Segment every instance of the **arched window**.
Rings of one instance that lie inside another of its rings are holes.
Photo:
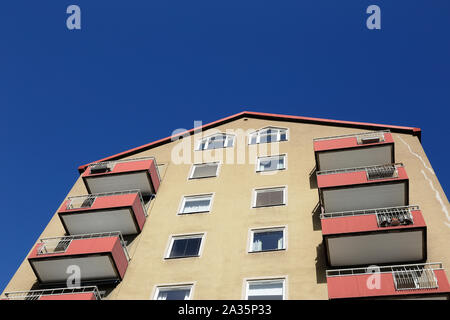
[[[218,133],[220,134],[215,134],[208,137],[203,138],[199,143],[196,150],[206,150],[222,148],[232,147],[234,143],[234,137],[233,135]]]
[[[287,129],[283,128],[267,127],[254,132],[254,133],[250,134],[249,139],[249,144],[269,143],[274,142],[287,141]]]

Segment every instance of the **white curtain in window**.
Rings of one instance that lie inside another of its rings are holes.
[[[253,250],[251,251],[261,251],[262,249],[262,242],[261,240],[257,240],[255,241],[254,239],[253,244]]]
[[[166,291],[159,291],[157,300],[167,300],[167,298],[168,292]]]
[[[278,249],[283,249],[283,237],[281,237],[278,241]]]

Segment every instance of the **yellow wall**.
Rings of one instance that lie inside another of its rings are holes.
[[[313,212],[318,202],[318,190],[311,187],[309,176],[315,165],[312,138],[362,132],[366,130],[266,120],[248,118],[248,122],[240,119],[204,132],[204,136],[217,130],[238,129],[258,129],[269,125],[289,128],[289,141],[280,143],[279,152],[287,154],[287,170],[268,175],[255,173],[255,164],[221,164],[219,177],[196,180],[188,180],[190,164],[174,164],[171,160],[172,148],[183,140],[154,148],[130,157],[154,156],[159,164],[162,181],[156,198],[151,205],[148,219],[141,234],[129,246],[131,261],[123,281],[108,295],[108,299],[148,299],[152,297],[156,285],[167,284],[195,283],[192,299],[242,299],[244,294],[244,280],[248,278],[286,277],[287,299],[327,299],[327,288],[325,276],[325,257],[321,247],[322,237],[317,216],[313,217]],[[449,203],[417,138],[407,134],[394,134],[396,161],[404,163],[410,180],[410,203],[420,205],[428,227],[428,262],[441,262],[450,269],[450,254],[448,248],[450,241],[450,217],[446,216],[445,210],[449,210]],[[287,226],[287,249],[283,251],[247,254],[249,228],[269,226]],[[164,258],[171,234],[205,232],[206,236],[201,257],[166,260]],[[287,206],[252,209],[251,204],[253,187],[287,186]],[[183,195],[195,195],[205,193],[215,193],[211,213],[180,216],[177,212]],[[24,261],[4,291],[22,291],[31,289],[36,280],[28,262]],[[64,236],[64,231],[56,213],[40,237]],[[68,196],[87,194],[82,181],[78,179]],[[258,146],[245,146],[247,153]],[[192,151],[191,157],[203,151]],[[198,133],[193,139],[197,141]]]

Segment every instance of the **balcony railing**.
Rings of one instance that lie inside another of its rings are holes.
[[[439,287],[434,271],[443,269],[442,263],[409,264],[405,265],[381,266],[377,267],[379,270],[373,267],[363,268],[340,269],[330,270],[326,270],[326,276],[328,277],[351,276],[369,274],[374,274],[374,270],[380,273],[388,273],[392,274],[396,291],[405,290],[434,289]]]
[[[146,217],[148,216],[147,212],[148,206],[150,202],[148,202],[146,206],[141,193],[139,190],[126,190],[128,191],[123,191],[103,193],[92,194],[86,195],[69,197],[67,202],[66,209],[69,210],[84,208],[89,208],[93,206],[94,202],[97,198],[118,195],[133,194],[137,193],[139,195],[140,201],[144,210],[144,213]]]
[[[102,173],[113,171],[114,167],[117,163],[121,163],[138,161],[147,160],[153,160],[155,164],[156,168],[157,167],[157,163],[155,158],[150,156],[151,157],[146,157],[134,158],[118,160],[107,161],[94,163],[88,165],[91,174]],[[159,175],[159,170],[156,170],[158,177],[159,180],[161,180],[160,173]]]
[[[401,163],[394,163],[396,164],[391,164],[371,166],[350,168],[326,170],[319,171],[315,174],[320,175],[326,175],[347,173],[365,171],[367,176],[367,180],[374,180],[394,178],[398,178],[398,168],[405,166]]]
[[[401,206],[397,207],[381,208],[361,210],[346,211],[327,213],[323,213],[319,216],[322,219],[355,216],[366,215],[376,215],[377,221],[379,227],[385,227],[403,225],[407,225],[414,224],[413,216],[411,212],[413,211],[420,210],[419,206],[413,205],[409,206]]]
[[[85,287],[62,288],[38,290],[26,291],[7,292],[3,294],[7,300],[38,300],[44,296],[51,296],[68,295],[66,294],[72,295],[88,293],[92,293],[97,300],[101,300],[102,297],[97,287],[95,286],[89,286]]]
[[[358,144],[363,144],[381,142],[385,140],[384,138],[384,134],[386,133],[390,133],[390,131],[388,130],[384,130],[380,131],[374,131],[355,134],[351,134],[335,136],[318,138],[313,139],[313,141],[322,141],[339,139],[344,138],[349,138],[353,137],[357,138]]]
[[[67,249],[73,240],[90,239],[112,237],[119,237],[122,246],[124,250],[126,256],[128,260],[130,260],[125,241],[122,236],[121,232],[117,231],[112,232],[96,233],[60,237],[46,238],[40,239],[40,243],[37,250],[37,255],[64,253]]]

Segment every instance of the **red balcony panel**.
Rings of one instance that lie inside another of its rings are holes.
[[[75,294],[71,294],[51,295],[44,295],[39,298],[39,300],[97,300],[97,299],[94,293],[73,293]]]
[[[409,204],[409,181],[405,169],[402,164],[390,165],[322,171],[317,173],[317,180],[318,184],[320,201],[324,212],[335,212],[388,207],[404,206]],[[374,172],[383,171],[392,172],[392,175],[381,175],[381,178],[376,178]],[[369,180],[369,173],[371,177]]]
[[[347,267],[374,264],[402,263],[425,262],[427,255],[427,234],[426,225],[421,212],[417,206],[390,208],[350,212],[323,214],[321,218],[323,239],[325,248],[327,265],[334,267]]]
[[[146,220],[146,215],[143,202],[138,192],[130,192],[128,193],[122,193],[102,194],[69,198],[63,204],[58,212],[58,214],[67,233],[71,235],[93,233],[119,231],[124,235],[135,234],[139,233],[142,229]],[[83,204],[90,200],[92,202],[91,206]]]
[[[375,231],[396,230],[426,227],[425,221],[422,214],[421,210],[412,210],[411,213],[415,223],[411,225],[403,225],[384,227],[379,227],[377,221],[376,214],[362,215],[350,216],[331,218],[321,219],[322,229],[322,233],[324,236],[331,235],[336,235],[350,233],[355,233]]]
[[[397,167],[398,177],[372,180],[368,179],[366,171],[362,168],[360,171],[350,172],[346,172],[333,174],[319,175],[317,176],[318,188],[327,188],[345,186],[350,186],[371,183],[391,182],[393,180],[409,180],[404,167]]]
[[[317,170],[326,170],[364,166],[381,165],[387,163],[395,163],[394,141],[390,132],[375,132],[373,133],[367,133],[316,139],[313,142],[316,160],[316,166]],[[358,143],[358,139],[372,135],[379,136],[380,141],[376,142],[362,143]]]
[[[120,281],[123,277],[128,266],[128,258],[127,253],[119,236],[116,235],[106,236],[77,235],[79,236],[43,239],[37,244],[29,255],[28,260],[40,284],[65,283],[69,275],[66,272],[69,266],[79,266],[81,273],[81,283],[111,281]]]
[[[423,297],[439,297],[448,298],[450,291],[450,286],[444,270],[434,270],[438,285],[438,288],[433,288],[406,290],[396,290],[395,286],[393,273],[366,274],[352,275],[347,275],[327,277],[328,293],[329,299],[362,298],[393,298],[397,297],[408,298],[408,296]],[[377,288],[373,280],[376,275],[380,276],[380,284]],[[368,282],[373,284],[368,286]]]
[[[160,184],[160,180],[156,162],[153,158],[144,158],[140,159],[135,159],[123,160],[101,163],[108,167],[108,171],[102,172],[91,172],[93,165],[89,166],[82,175],[83,180],[89,193],[101,193],[132,190],[137,189],[144,195],[156,194]]]

